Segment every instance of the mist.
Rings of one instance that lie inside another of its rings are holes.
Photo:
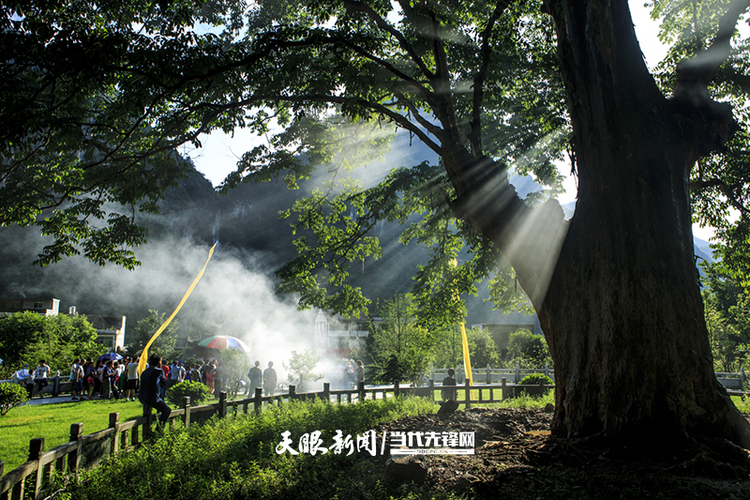
[[[7,267],[8,259],[4,259],[2,295],[10,297],[55,297],[61,299],[61,314],[67,313],[70,306],[75,306],[80,314],[127,315],[125,342],[127,346],[137,322],[152,308],[169,317],[207,260],[210,245],[170,235],[137,248],[136,253],[142,265],[132,271],[113,265],[100,267],[80,257],[74,257],[44,268],[29,265]],[[260,360],[263,367],[273,360],[281,382],[287,381],[282,366],[282,361],[288,361],[291,351],[313,348],[314,311],[297,311],[295,298],[275,295],[276,284],[269,278],[270,269],[263,269],[264,256],[262,252],[248,252],[223,248],[219,246],[196,287],[176,317],[181,335],[195,340],[214,335],[231,335],[241,339],[250,347],[249,362]],[[15,228],[2,231],[3,255],[22,256],[29,264],[45,243],[33,228]],[[13,277],[13,267],[20,273]]]

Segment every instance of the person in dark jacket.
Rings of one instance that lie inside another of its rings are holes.
[[[448,376],[444,378],[442,383],[443,387],[441,391],[442,399],[445,401],[450,400],[455,401],[457,398],[456,389],[450,387],[457,385],[455,377],[454,379],[455,372],[451,367],[447,371]]]
[[[148,360],[149,367],[141,373],[141,379],[138,400],[145,406],[149,406],[157,410],[159,417],[160,427],[163,427],[167,421],[171,413],[171,409],[163,399],[165,394],[167,380],[161,367],[161,358],[157,355],[151,355]]]

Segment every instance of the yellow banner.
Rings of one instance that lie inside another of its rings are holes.
[[[174,311],[164,323],[158,329],[148,342],[141,354],[138,369],[139,376],[145,370],[148,356],[148,349],[152,344],[168,326],[189,297],[197,284],[203,275],[208,263],[212,256],[218,241],[211,248],[207,259],[202,269],[192,283],[179,304]]]
[[[462,321],[461,326],[462,339],[463,347],[463,354],[465,369],[466,376],[473,387],[473,379],[469,351],[468,340],[466,332],[464,323]]]

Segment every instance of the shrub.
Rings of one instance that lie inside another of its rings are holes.
[[[535,373],[527,376],[522,379],[520,383],[523,385],[539,385],[543,379],[545,385],[554,385],[553,380],[549,377],[543,374],[539,373]]]
[[[17,384],[9,383],[0,383],[0,416],[4,415],[12,409],[25,403],[28,401],[28,394],[26,389]]]
[[[205,401],[209,396],[209,390],[207,386],[199,382],[193,381],[184,381],[171,387],[167,393],[166,398],[167,402],[173,406],[180,406],[182,403],[183,397],[187,396],[190,397],[190,405],[197,405]]]

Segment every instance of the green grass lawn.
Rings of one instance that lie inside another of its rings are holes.
[[[143,409],[141,403],[122,400],[96,400],[42,405],[27,405],[13,409],[0,419],[0,460],[4,461],[4,474],[25,463],[28,457],[29,443],[31,439],[45,437],[45,451],[69,441],[70,425],[74,423],[83,423],[83,434],[90,434],[108,427],[110,413],[120,412],[120,421],[133,419],[142,415]]]

